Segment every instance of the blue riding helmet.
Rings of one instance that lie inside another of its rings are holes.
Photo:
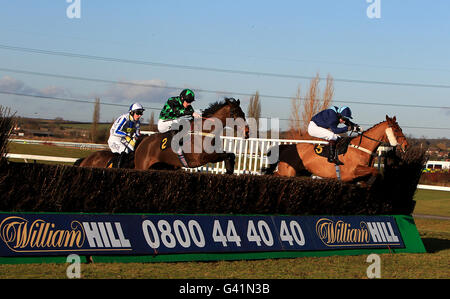
[[[343,117],[347,118],[352,119],[352,113],[349,107],[345,106],[342,107],[337,110],[337,113],[341,114]]]
[[[137,103],[134,103],[130,106],[129,111],[130,113],[135,112],[140,113],[142,116],[142,114],[145,110],[141,104],[136,102]]]

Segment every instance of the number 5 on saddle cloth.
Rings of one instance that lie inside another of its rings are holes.
[[[350,142],[353,138],[351,137],[341,137],[343,138],[339,138],[339,140],[336,146],[337,155],[342,155],[346,153]],[[326,158],[329,157],[330,146],[327,144],[316,144],[314,147],[314,152],[318,155]]]

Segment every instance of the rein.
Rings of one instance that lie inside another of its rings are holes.
[[[362,133],[358,134],[360,137],[359,144],[357,145],[349,144],[349,146],[355,148],[364,152],[372,156],[376,156],[375,152],[367,149],[360,146],[362,142],[362,139],[363,137],[376,142],[380,144],[376,147],[378,147],[381,145],[386,146],[390,146],[390,144],[378,139],[373,138],[366,135],[364,135],[364,132],[360,132]]]
[[[379,145],[387,146],[385,145],[390,145],[390,144],[381,140],[376,139],[368,136],[363,134],[365,133],[363,132],[361,132],[360,136],[360,140],[359,145],[360,145],[362,141],[362,137],[366,138],[370,140],[375,141],[379,143],[381,144]]]

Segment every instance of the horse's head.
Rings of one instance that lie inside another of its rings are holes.
[[[387,124],[386,135],[391,146],[400,146],[400,148],[404,153],[409,145],[404,135],[401,128],[400,127],[396,121],[396,117],[391,118],[386,115],[386,120]]]
[[[225,106],[229,107],[228,113],[229,113],[228,117],[233,119],[233,120],[239,124],[237,125],[243,129],[245,139],[249,138],[249,126],[246,120],[245,115],[240,106],[240,99],[236,100],[233,98],[225,98]]]

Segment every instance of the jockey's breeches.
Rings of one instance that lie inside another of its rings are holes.
[[[311,120],[308,126],[308,134],[314,137],[315,137],[327,140],[337,140],[337,139],[339,136],[331,131],[327,129],[318,126],[312,121]]]
[[[188,121],[184,118],[180,118],[176,119],[170,120],[165,120],[159,119],[158,124],[158,130],[160,133],[164,133],[174,129],[177,130],[182,124],[187,122]]]
[[[124,138],[116,136],[110,136],[109,140],[108,138],[108,143],[109,147],[113,153],[119,153],[126,152],[127,154],[133,151],[134,151],[134,145],[131,144]]]

